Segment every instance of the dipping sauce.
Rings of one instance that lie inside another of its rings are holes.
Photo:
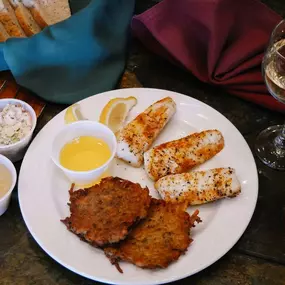
[[[8,145],[13,144],[19,141],[25,137],[29,134],[32,128],[32,120],[30,115],[22,106],[18,105],[11,104],[7,104],[2,111],[0,109],[0,145]]]
[[[9,190],[12,184],[12,176],[9,170],[2,164],[0,164],[0,199],[5,196],[5,195]]]
[[[64,167],[70,170],[77,171],[87,171],[95,169],[105,164],[111,156],[111,151],[107,143],[103,140],[95,137],[89,136],[81,136],[66,144],[62,149],[60,153],[60,164]]]

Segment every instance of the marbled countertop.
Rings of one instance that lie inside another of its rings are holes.
[[[217,285],[226,284],[235,285],[239,284],[278,285],[285,285],[285,201],[284,172],[279,172],[268,168],[256,159],[259,176],[259,195],[256,210],[246,231],[237,244],[223,257],[213,265],[201,272],[189,278],[175,282],[175,284],[192,284],[201,285],[206,284]],[[284,115],[272,112],[227,94],[221,89],[201,83],[190,74],[174,66],[162,59],[148,52],[135,40],[132,44],[131,52],[128,64],[128,69],[134,71],[141,84],[145,87],[167,89],[188,95],[202,101],[216,109],[228,118],[239,130],[244,136],[252,150],[256,136],[262,130],[271,125],[284,123]],[[38,245],[28,231],[22,218],[19,207],[17,196],[17,190],[15,190],[9,210],[0,218],[0,285],[79,285],[98,284],[79,276],[64,268],[48,256]],[[37,129],[38,131],[55,115],[65,107],[48,103],[41,117]],[[263,0],[266,4],[283,16],[285,15],[285,5],[283,0]],[[159,1],[143,0],[137,0],[137,13],[141,12]]]

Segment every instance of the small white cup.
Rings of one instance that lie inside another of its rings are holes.
[[[0,109],[3,109],[7,104],[11,104],[20,105],[31,115],[32,123],[32,128],[28,135],[19,141],[13,144],[9,145],[0,146],[0,153],[8,158],[13,162],[19,161],[23,158],[28,145],[31,140],[34,131],[37,123],[37,118],[36,114],[34,110],[30,105],[25,102],[21,100],[15,99],[0,99]]]
[[[115,155],[117,146],[117,142],[116,138],[114,134],[109,128],[102,124],[97,122],[84,120],[86,121],[78,121],[71,124],[67,125],[58,133],[53,142],[52,147],[52,159],[56,166],[61,169],[71,182],[77,185],[88,185],[92,183],[98,179],[108,168]],[[73,171],[66,168],[61,165],[59,159],[61,151],[65,144],[81,136],[93,136],[101,139],[105,141],[108,145],[111,151],[111,156],[107,162],[103,165],[93,170],[87,171]]]
[[[8,208],[13,190],[15,186],[17,178],[17,175],[16,170],[13,164],[9,159],[4,156],[0,154],[0,164],[2,164],[8,169],[12,176],[12,182],[11,186],[8,191],[0,200],[0,216],[4,214]]]

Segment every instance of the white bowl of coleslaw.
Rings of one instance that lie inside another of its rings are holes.
[[[33,133],[36,126],[37,121],[37,117],[34,110],[30,105],[25,102],[21,100],[15,99],[0,99],[0,153],[8,158],[13,162],[18,161],[22,159],[24,155],[28,145],[32,138]]]

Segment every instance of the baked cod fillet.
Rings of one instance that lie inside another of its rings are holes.
[[[169,202],[185,202],[189,205],[197,205],[210,202],[227,197],[234,197],[240,194],[241,190],[241,186],[233,168],[217,168],[215,169],[179,174],[166,176],[158,180],[155,184],[155,188],[163,199]]]
[[[151,199],[149,195],[149,190],[129,181],[114,177],[103,178],[101,183],[90,188],[73,191],[73,189],[70,190],[70,208],[71,216],[62,221],[69,230],[80,237],[83,240],[95,246],[101,247],[107,244],[118,242],[126,237],[133,225],[146,216],[150,205]]]
[[[174,114],[176,110],[176,105],[174,101],[169,97],[163,99],[156,102],[146,109],[143,113],[139,114],[136,118],[124,127],[117,135],[117,140],[118,144],[117,149],[117,157],[129,163],[135,167],[140,167],[143,162],[143,153],[149,149],[156,138]]]
[[[152,269],[157,268],[165,268],[172,262],[178,259],[181,255],[185,253],[192,240],[189,235],[190,233],[190,228],[193,227],[195,222],[199,222],[201,221],[198,215],[199,211],[197,209],[191,217],[185,210],[185,205],[181,204],[166,203],[166,202],[162,200],[152,199],[150,208],[146,219],[141,221],[130,233],[125,240],[116,245],[108,247],[104,249],[106,255],[110,260],[112,264],[116,265],[117,269],[122,273],[122,271],[118,263],[121,260],[130,262],[140,267]]]
[[[208,130],[198,133],[194,133],[186,137],[176,140],[164,143],[151,149],[144,154],[144,161],[145,169],[150,178],[156,181],[160,178],[172,174],[184,173],[196,166],[201,164],[213,157],[223,149],[224,145],[224,139],[221,133],[217,130]]]

